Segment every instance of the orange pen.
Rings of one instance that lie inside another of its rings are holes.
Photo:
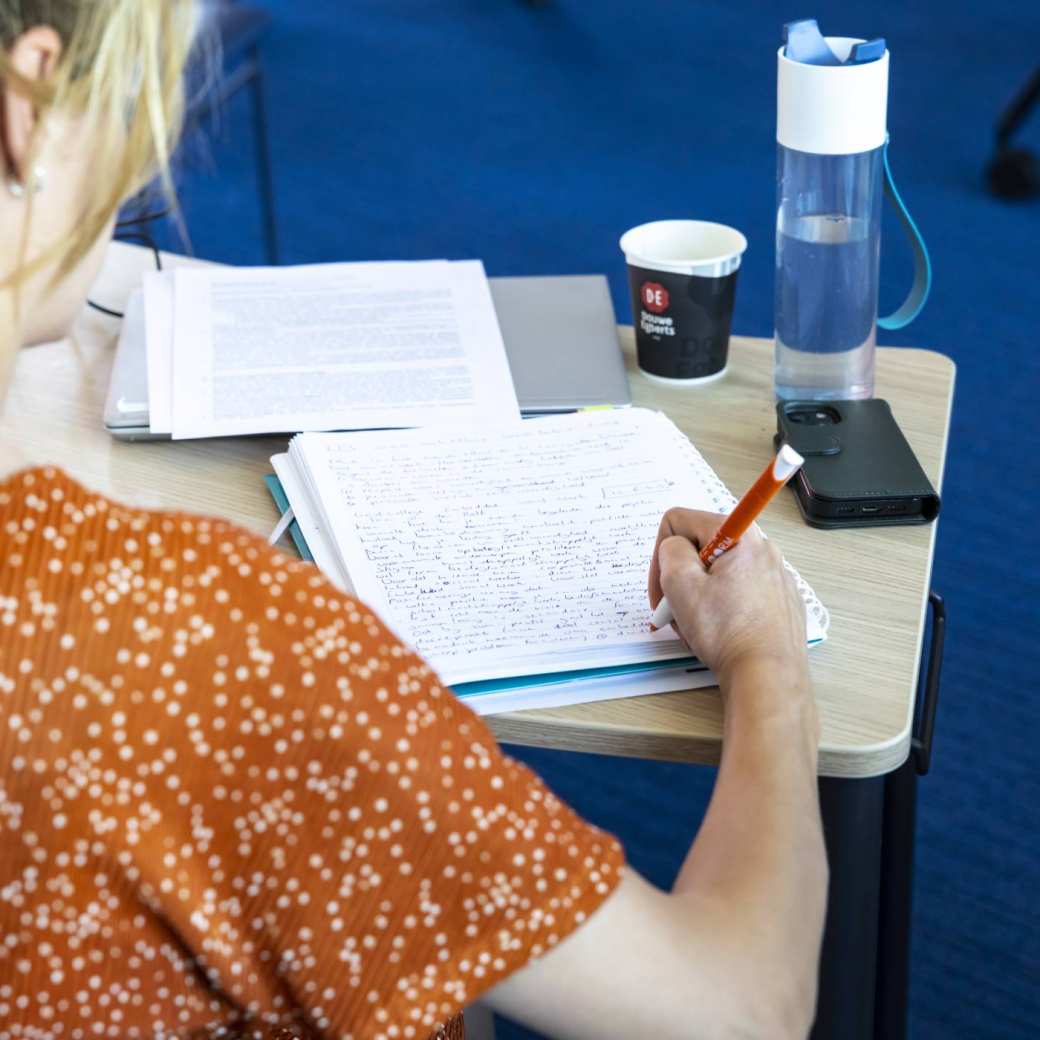
[[[767,467],[726,518],[714,536],[700,551],[699,556],[704,568],[708,570],[717,559],[734,546],[779,491],[803,465],[804,458],[786,443],[780,449],[776,457]],[[672,623],[674,616],[667,598],[662,598],[653,613],[650,625],[655,629],[663,628]]]

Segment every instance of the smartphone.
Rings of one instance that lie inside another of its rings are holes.
[[[805,401],[784,401],[777,403],[777,446],[785,442],[805,457],[805,463],[790,483],[806,524],[823,529],[884,526],[928,523],[937,517],[941,502],[900,429],[887,402],[876,398],[867,400]]]

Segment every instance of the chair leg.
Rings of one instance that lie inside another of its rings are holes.
[[[251,88],[254,122],[254,134],[256,153],[256,166],[266,260],[269,265],[277,265],[280,261],[275,204],[275,196],[269,143],[262,67],[258,48],[253,48],[252,63],[255,71],[251,81]]]

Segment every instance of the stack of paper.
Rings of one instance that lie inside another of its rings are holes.
[[[650,632],[646,579],[660,518],[673,505],[728,513],[736,501],[687,438],[661,413],[634,409],[541,418],[488,430],[432,429],[299,436],[272,462],[314,559],[332,581],[364,601],[436,668],[444,681],[484,712],[573,703],[710,684],[715,682],[672,631]],[[825,639],[828,616],[809,586],[799,579],[807,610],[808,640],[812,645]]]
[[[265,433],[388,428],[519,419],[519,411],[503,342],[483,266],[478,262],[423,261],[322,265],[292,268],[250,269],[187,267],[147,275],[144,287],[150,429],[176,439]]]

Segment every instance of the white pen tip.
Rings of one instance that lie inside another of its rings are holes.
[[[654,611],[651,618],[651,624],[654,629],[662,629],[671,624],[674,620],[674,616],[667,598],[662,598],[657,607]]]
[[[773,466],[773,478],[780,483],[785,483],[799,470],[804,463],[804,458],[788,444],[784,444],[779,451]]]

